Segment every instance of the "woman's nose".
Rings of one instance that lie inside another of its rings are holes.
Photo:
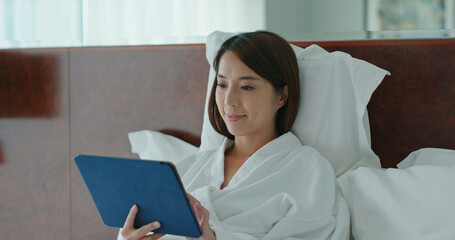
[[[237,90],[231,87],[231,89],[230,87],[226,93],[225,98],[225,105],[230,106],[238,106],[239,99],[238,92]]]

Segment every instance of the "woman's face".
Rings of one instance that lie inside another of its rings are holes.
[[[247,66],[235,55],[232,52],[228,51],[222,55],[220,60],[217,78],[216,97],[216,103],[222,117],[230,133],[236,137],[243,136],[270,136],[270,134],[277,135],[275,126],[277,110],[285,103],[280,94],[276,93],[271,83],[261,77]]]

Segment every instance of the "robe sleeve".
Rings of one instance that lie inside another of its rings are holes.
[[[174,164],[177,169],[177,173],[178,172],[180,176],[184,176],[186,173],[191,167],[196,160],[198,153],[195,153],[181,159],[175,162]]]
[[[124,239],[121,234],[122,228],[120,228],[118,232],[117,239],[118,240],[124,240]]]
[[[332,240],[349,239],[350,215],[345,201],[343,197],[333,170],[329,164],[323,157],[316,153],[316,160],[312,166],[306,166],[303,176],[298,184],[303,191],[295,191],[295,201],[294,205],[282,219],[276,223],[263,239],[317,239]],[[298,169],[304,169],[303,166]]]
[[[321,219],[306,222],[299,219],[294,219],[291,217],[286,217],[280,220],[271,231],[264,236],[255,236],[244,233],[229,232],[222,229],[216,228],[211,229],[215,232],[217,240],[228,240],[232,239],[245,240],[252,240],[261,239],[266,240],[286,239],[290,240],[311,239],[331,239],[336,240],[345,238],[332,237],[332,234],[335,227],[335,218],[328,216]]]
[[[230,239],[243,240],[256,240],[260,239],[244,233],[239,233],[227,232],[223,230],[219,229],[211,229],[215,232],[217,240],[226,240]]]

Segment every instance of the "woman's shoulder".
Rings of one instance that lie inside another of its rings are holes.
[[[307,145],[302,145],[292,149],[291,153],[293,157],[300,157],[298,158],[304,157],[305,160],[312,161],[327,161],[320,153],[318,150],[311,146]]]
[[[287,132],[268,144],[264,148],[260,150],[261,154],[265,157],[269,157],[283,167],[285,167],[284,165],[300,170],[302,169],[317,168],[328,171],[333,171],[332,167],[328,160],[326,160],[318,150],[311,146],[307,145],[303,145],[297,137],[291,132]],[[281,161],[280,158],[286,158],[286,161]],[[278,158],[273,157],[277,156]]]
[[[305,155],[312,155],[316,158],[323,158],[322,156],[314,147],[307,145],[302,144],[298,137],[291,132],[287,132],[275,140],[277,142],[276,145],[280,147],[283,150],[288,150],[289,152],[293,152],[294,154]]]
[[[314,171],[323,171],[334,175],[334,171],[329,161],[321,155],[321,154],[318,150],[311,146],[306,145],[302,145],[302,146],[295,148],[290,154],[293,162],[297,164],[302,165],[303,169]]]

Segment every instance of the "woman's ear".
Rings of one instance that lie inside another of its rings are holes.
[[[286,84],[283,88],[283,89],[279,95],[278,97],[277,95],[277,110],[286,104],[288,97],[288,87]]]

